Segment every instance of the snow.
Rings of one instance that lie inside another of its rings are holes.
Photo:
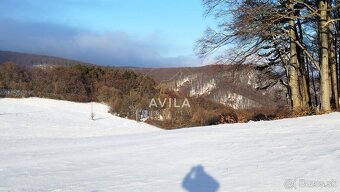
[[[218,101],[218,102],[230,107],[231,107],[234,109],[245,109],[250,106],[259,106],[259,104],[258,103],[239,94],[231,92],[226,92],[228,93],[223,93],[219,96],[213,96],[215,97],[214,99]]]
[[[85,104],[36,98],[27,99],[0,99],[0,191],[79,191],[158,192],[186,191],[184,187],[193,192],[205,191],[210,192],[217,188],[221,192],[254,191],[258,192],[303,191],[340,192],[340,113],[263,122],[253,122],[245,124],[231,124],[164,131],[149,125],[113,116],[106,112],[107,106],[95,103],[94,110],[98,119],[94,121],[90,120],[90,103]],[[302,184],[301,180],[308,181],[329,182],[333,184],[326,187],[305,188]]]
[[[108,111],[108,106],[98,103],[79,103],[57,100],[36,98],[18,99],[13,99],[5,98],[0,100],[0,118],[1,122],[0,133],[0,137],[12,137],[12,136],[24,138],[47,137],[59,138],[70,137],[84,137],[105,136],[148,132],[158,130],[154,127],[143,123],[139,123],[132,120],[128,120],[111,115]],[[93,112],[96,114],[94,120],[91,120],[91,105],[93,105]]]
[[[174,90],[177,91],[179,91],[181,87],[187,83],[188,83],[192,80],[187,76],[183,78],[178,80],[175,82],[176,86]]]
[[[215,88],[216,90],[216,84],[215,79],[212,79],[206,82],[207,83],[197,84],[196,87],[192,87],[192,89],[190,91],[190,96],[199,96],[207,94],[208,96]]]

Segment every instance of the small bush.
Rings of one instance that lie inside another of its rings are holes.
[[[226,112],[228,113],[224,113],[220,115],[219,116],[219,124],[231,123],[235,123],[239,122],[238,115],[237,117],[236,113],[232,112]]]
[[[310,108],[302,108],[292,112],[292,117],[308,116],[317,114],[317,112],[316,108],[308,107]]]
[[[260,114],[256,114],[250,119],[253,121],[262,121],[269,120],[271,119],[264,114],[262,113],[258,113]]]

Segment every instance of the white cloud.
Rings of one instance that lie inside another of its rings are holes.
[[[5,50],[16,51],[56,56],[69,58],[97,64],[117,66],[155,67],[193,66],[199,64],[198,60],[192,57],[181,56],[173,57],[163,57],[161,52],[166,50],[167,45],[162,44],[162,38],[160,34],[154,33],[142,38],[132,38],[129,34],[122,32],[115,32],[100,34],[68,27],[66,26],[43,23],[27,23],[9,19],[0,21],[2,28],[0,31],[0,49]]]

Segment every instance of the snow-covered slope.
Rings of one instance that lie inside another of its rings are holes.
[[[0,191],[76,191],[159,192],[186,191],[184,187],[193,192],[205,191],[212,192],[217,188],[221,192],[243,192],[253,191],[264,192],[295,191],[340,191],[340,113],[334,113],[326,115],[280,120],[269,122],[253,122],[245,124],[233,124],[168,131],[162,131],[148,125],[114,117],[105,112],[105,105],[95,104],[99,120],[93,121],[89,120],[90,104],[83,104],[34,98],[32,99],[0,99]],[[302,183],[318,181],[329,182],[327,187],[305,188]],[[196,173],[188,175],[191,170]]]
[[[150,125],[117,117],[110,114],[106,105],[97,103],[79,103],[57,100],[36,98],[14,99],[5,98],[0,100],[0,119],[1,123],[0,132],[0,136],[29,138],[44,137],[60,138],[69,137],[84,137],[105,136],[125,134],[133,134],[159,130]],[[91,120],[91,104],[93,107],[93,112],[96,114],[94,120]]]

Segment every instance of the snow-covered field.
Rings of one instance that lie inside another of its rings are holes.
[[[26,99],[0,99],[0,191],[79,191],[156,192],[178,192],[182,191],[201,192],[212,192],[217,190],[223,192],[238,192],[321,191],[340,192],[340,113],[267,122],[252,122],[245,124],[233,124],[165,131],[146,124],[116,117],[109,114],[105,105],[94,103],[95,121],[90,120],[91,104],[85,104],[45,99],[30,98]]]
[[[0,99],[0,116],[1,120],[0,135],[1,137],[32,138],[71,138],[119,135],[142,133],[153,131],[157,131],[158,129],[150,125],[117,117],[108,113],[108,107],[105,105],[97,103],[79,103],[57,100],[36,98],[20,99],[12,99],[7,98],[3,99]],[[91,107],[95,115],[94,120],[91,120]]]

